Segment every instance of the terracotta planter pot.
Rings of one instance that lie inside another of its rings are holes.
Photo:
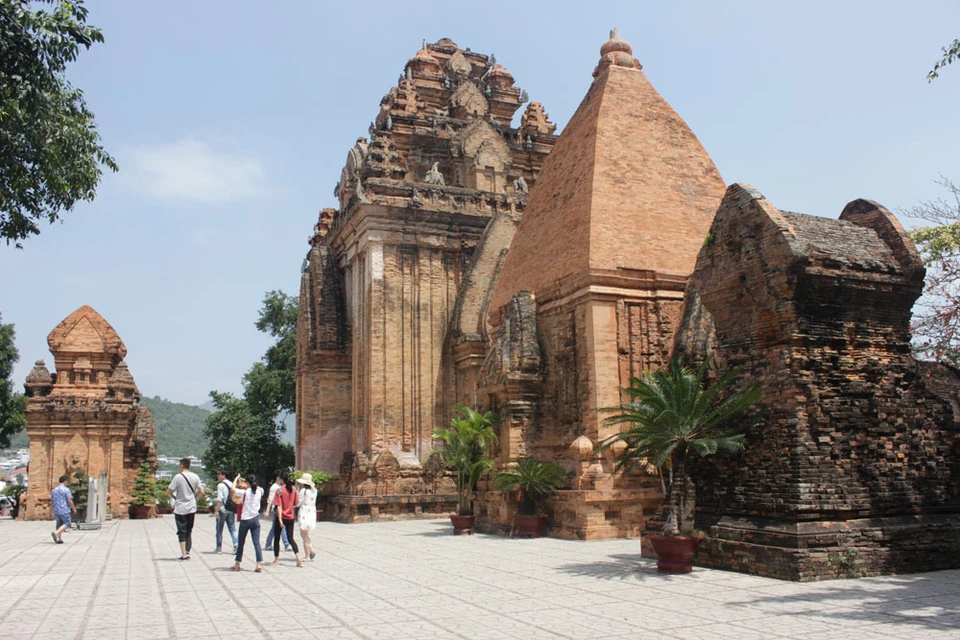
[[[546,515],[516,515],[517,537],[537,538],[542,537],[547,517]]]
[[[475,519],[475,515],[451,515],[450,518],[454,528],[454,534],[456,535],[473,534],[473,528]]]
[[[659,573],[678,574],[691,573],[693,564],[692,560],[701,539],[694,537],[670,537],[650,536],[650,541],[658,557],[658,569]]]
[[[130,515],[131,519],[148,519],[151,517],[154,507],[151,505],[130,505]]]
[[[318,509],[316,512],[316,520],[317,522],[321,521],[321,516],[323,512],[323,511]]]

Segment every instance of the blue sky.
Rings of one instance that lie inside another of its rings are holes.
[[[67,73],[96,115],[104,143],[120,164],[121,173],[106,175],[94,203],[82,205],[18,250],[0,244],[0,314],[15,325],[21,359],[13,375],[19,385],[37,358],[53,363],[46,346],[47,333],[78,306],[92,304],[115,328],[128,346],[128,363],[143,393],[197,405],[211,389],[240,392],[242,375],[269,344],[253,325],[264,293],[275,288],[296,295],[307,240],[320,208],[336,204],[332,194],[348,150],[377,114],[380,97],[394,85],[422,41],[450,37],[462,47],[493,54],[562,129],[589,87],[601,45],[614,25],[631,44],[651,81],[698,135],[727,183],[749,182],[780,208],[836,218],[846,202],[864,196],[896,210],[944,195],[934,181],[942,174],[960,180],[956,157],[960,136],[955,110],[960,101],[960,64],[931,84],[924,79],[945,44],[960,36],[960,2],[897,2],[481,2],[475,12],[455,4],[376,2],[130,2],[88,0],[89,22],[102,28],[107,42],[83,53]]]

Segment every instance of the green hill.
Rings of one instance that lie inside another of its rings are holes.
[[[158,396],[151,398],[143,396],[140,404],[150,409],[157,429],[159,455],[170,456],[187,456],[191,455],[202,456],[207,447],[207,441],[202,432],[205,419],[211,412],[203,408],[169,401]]]

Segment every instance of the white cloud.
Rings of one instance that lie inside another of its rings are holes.
[[[142,145],[132,150],[124,168],[128,182],[135,189],[164,200],[185,200],[208,204],[219,204],[257,196],[266,192],[264,165],[259,159],[250,155],[222,151],[205,142],[189,139],[184,139],[173,143],[154,145]]]

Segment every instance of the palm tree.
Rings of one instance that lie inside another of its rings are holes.
[[[601,446],[608,447],[618,440],[628,445],[617,460],[614,473],[627,473],[648,462],[659,470],[669,466],[671,470],[668,492],[669,511],[663,533],[670,537],[686,531],[683,521],[687,474],[686,462],[689,456],[707,457],[721,451],[739,451],[745,434],[733,434],[727,425],[756,402],[760,394],[759,387],[724,393],[736,379],[737,372],[728,372],[708,387],[706,380],[709,361],[696,370],[685,367],[680,359],[674,357],[667,370],[648,373],[642,378],[632,378],[630,386],[624,389],[630,398],[629,402],[604,410],[616,413],[605,420],[607,424],[627,424],[626,430],[602,441]]]
[[[520,509],[520,515],[536,515],[538,506],[541,502],[555,493],[566,483],[566,474],[557,462],[546,462],[533,458],[519,458],[515,467],[508,468],[498,473],[494,478],[494,487],[499,491],[508,491],[520,490],[522,494]]]
[[[438,429],[433,432],[432,437],[443,441],[442,451],[445,463],[455,470],[458,495],[458,514],[470,516],[473,512],[471,496],[481,475],[493,468],[494,464],[488,453],[489,447],[499,441],[493,426],[497,417],[491,412],[480,413],[466,406],[458,406],[450,426]]]

